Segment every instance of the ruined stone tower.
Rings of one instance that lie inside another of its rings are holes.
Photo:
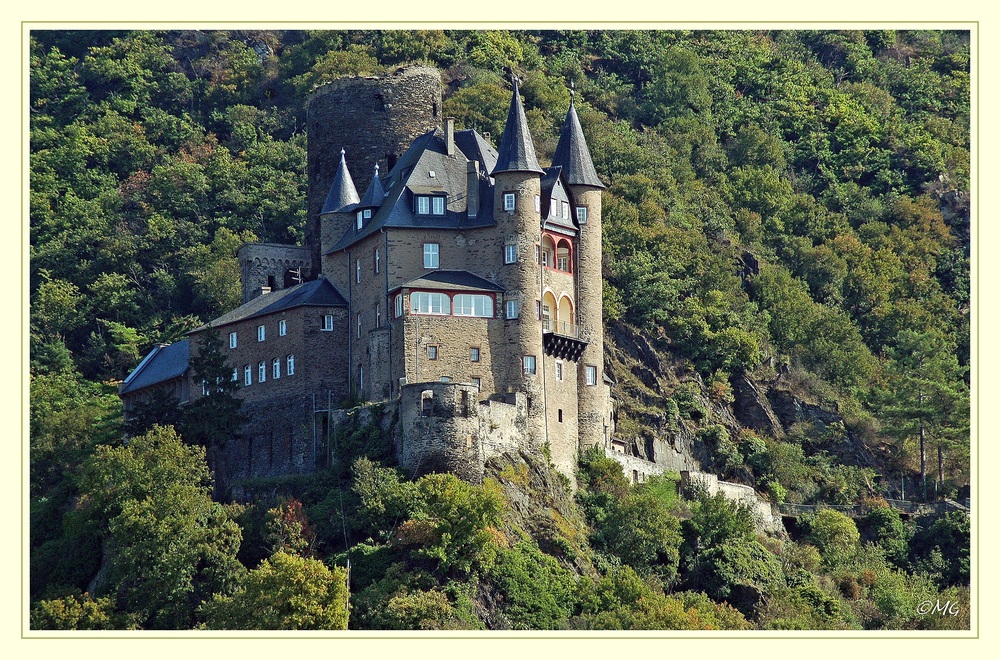
[[[321,232],[319,215],[337,169],[342,148],[353,172],[369,174],[379,164],[383,172],[390,172],[397,159],[417,137],[441,125],[441,84],[439,70],[429,67],[413,66],[402,68],[385,77],[352,77],[339,79],[315,89],[307,102],[308,157],[308,214],[305,240],[312,250],[310,277],[316,277],[321,267],[320,248]]]

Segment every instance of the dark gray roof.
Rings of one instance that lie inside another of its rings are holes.
[[[119,394],[125,394],[133,392],[183,376],[189,368],[190,348],[190,342],[187,338],[170,344],[155,346],[152,350],[128,376],[119,388]]]
[[[482,165],[481,169],[487,173],[492,172],[497,163],[497,151],[476,131],[470,129],[455,132],[455,142],[458,147],[466,156],[470,160],[478,160]]]
[[[572,101],[561,131],[560,138],[553,157],[553,166],[562,166],[567,183],[571,185],[585,185],[601,188],[605,187],[598,177],[576,112],[574,103]]]
[[[469,218],[467,211],[467,164],[470,159],[462,150],[461,143],[456,139],[456,153],[454,157],[447,156],[443,137],[440,131],[430,131],[416,139],[396,163],[383,182],[387,191],[382,204],[360,231],[351,226],[334,246],[328,250],[327,255],[347,248],[383,228],[452,229],[470,229],[496,226],[493,216],[493,190],[489,177],[480,178],[479,210],[474,218]],[[416,216],[413,207],[413,193],[425,194],[446,192],[449,199],[443,216]],[[480,137],[463,138],[463,142],[472,142],[474,146],[486,143]]]
[[[196,329],[195,331],[210,327],[218,327],[300,306],[345,307],[349,304],[324,275],[317,279],[285,289],[260,296]]]
[[[467,290],[503,292],[502,288],[488,280],[463,270],[439,270],[430,272],[403,284],[399,288],[426,289]]]
[[[378,175],[378,165],[376,162],[375,171],[372,180],[361,199],[357,204],[355,208],[373,208],[381,206],[385,196],[385,191]]]
[[[360,201],[357,192],[346,163],[344,150],[342,148],[340,162],[337,169],[329,192],[319,215],[338,212]]]
[[[533,144],[528,127],[524,110],[519,94],[516,77],[514,78],[513,91],[507,120],[498,150],[497,164],[490,172],[492,176],[500,172],[519,171],[543,173],[537,160]]]

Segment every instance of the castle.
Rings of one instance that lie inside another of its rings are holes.
[[[305,246],[247,244],[238,250],[244,303],[174,344],[154,347],[119,388],[127,413],[139,401],[170,394],[183,402],[211,393],[208,386],[194,382],[190,365],[206,329],[217,329],[249,422],[242,439],[225,448],[226,480],[312,471],[329,463],[331,427],[343,420],[342,401],[385,401],[393,413],[392,432],[399,464],[413,473],[443,469],[474,479],[491,453],[526,445],[548,449],[554,466],[572,478],[579,452],[595,445],[608,449],[614,425],[608,380],[604,372],[600,183],[572,100],[549,168],[539,165],[515,77],[508,115],[498,148],[474,130],[455,130],[453,118],[441,117],[441,82],[437,70],[416,65],[382,78],[344,78],[314,90],[308,102],[308,215]]]

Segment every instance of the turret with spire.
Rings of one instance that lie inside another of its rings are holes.
[[[320,253],[323,264],[322,272],[329,274],[339,273],[341,269],[333,268],[327,263],[331,257],[326,254],[331,247],[337,243],[351,225],[355,206],[361,201],[347,165],[345,149],[341,148],[340,160],[330,188],[320,214]],[[340,286],[340,282],[334,281],[335,285]]]

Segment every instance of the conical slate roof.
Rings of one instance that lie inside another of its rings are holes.
[[[374,176],[366,191],[357,205],[360,208],[367,208],[380,207],[385,196],[385,191],[378,174],[379,168],[376,162]]]
[[[585,185],[601,188],[605,187],[597,175],[575,108],[572,99],[553,158],[553,166],[561,166],[567,183],[571,185]]]
[[[322,209],[320,215],[337,212],[360,201],[354,184],[346,164],[345,152],[342,148],[340,161],[329,192]]]
[[[499,145],[497,163],[490,175],[495,175],[500,172],[517,171],[532,172],[544,174],[537,160],[532,140],[529,131],[523,106],[520,98],[516,76],[513,80],[513,92],[505,128]]]

